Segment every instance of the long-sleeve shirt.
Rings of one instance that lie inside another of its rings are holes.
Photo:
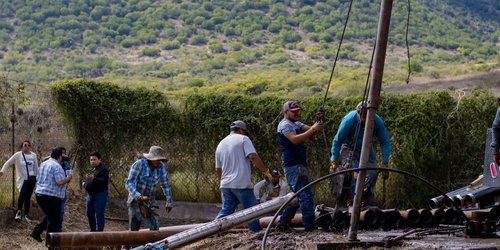
[[[356,148],[354,149],[353,156],[359,160],[361,151],[365,126],[361,125],[357,138],[354,138],[356,131],[356,127],[359,121],[356,111],[351,111],[343,118],[336,135],[333,140],[331,152],[332,154],[331,159],[332,161],[339,160],[340,151],[343,144],[352,149],[355,139],[356,141]],[[383,121],[378,115],[375,115],[374,122],[373,135],[377,138],[380,143],[383,163],[388,163],[391,149],[391,145],[388,133]],[[372,143],[368,163],[375,163],[376,159]]]
[[[266,182],[266,180],[262,180],[255,185],[254,188],[254,194],[257,201],[258,199],[261,203],[266,201],[269,196],[274,197],[278,197],[286,195],[287,191],[287,187],[288,185],[284,178],[280,178],[278,185],[275,186],[274,184],[270,182]],[[265,188],[262,196],[260,196],[260,189]]]
[[[109,171],[103,163],[102,163],[93,169],[92,174],[95,177],[90,181],[86,181],[85,184],[85,188],[87,192],[89,195],[93,195],[100,192],[109,190],[108,189],[109,175]]]
[[[497,110],[495,118],[492,125],[492,138],[491,147],[496,151],[494,152],[499,152],[500,146],[500,107],[498,107]]]
[[[5,173],[10,166],[13,165],[15,166],[16,176],[16,185],[19,190],[21,190],[24,180],[28,180],[28,176],[36,176],[38,173],[38,163],[37,156],[33,151],[28,154],[25,153],[23,158],[23,151],[18,151],[11,156],[5,163],[0,171]],[[26,157],[26,162],[25,160]],[[28,169],[27,167],[28,164]]]
[[[132,165],[126,182],[126,187],[129,193],[127,201],[129,205],[141,195],[145,196],[149,196],[152,204],[156,203],[155,202],[156,188],[157,183],[160,183],[161,187],[166,198],[166,206],[171,207],[173,203],[171,189],[168,179],[165,163],[161,162],[159,166],[152,170],[148,165],[148,161],[145,159],[139,159]]]

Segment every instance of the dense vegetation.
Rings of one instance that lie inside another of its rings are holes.
[[[91,78],[100,77],[120,84],[140,86],[155,86],[162,90],[190,89],[179,93],[188,93],[203,87],[202,91],[235,92],[235,88],[226,84],[231,83],[249,90],[247,94],[259,94],[266,91],[298,95],[311,95],[326,84],[350,1],[332,0],[306,0],[202,1],[102,0],[48,1],[0,0],[0,71],[18,79],[35,82],[77,78]],[[455,1],[422,0],[411,1],[412,7],[409,40],[413,55],[412,71],[417,75],[428,74],[438,78],[442,75],[489,69],[495,65],[484,64],[494,59],[499,49],[495,47],[500,35],[499,23],[500,3],[493,1]],[[376,31],[380,1],[362,0],[355,1],[345,36],[346,40],[340,55],[341,61],[334,83],[344,93],[349,93],[364,81]],[[386,82],[400,82],[404,81],[406,61],[404,51],[407,5],[406,1],[395,1],[391,24],[390,45]],[[454,68],[434,66],[466,63],[483,65]]]
[[[285,100],[279,96],[209,95],[192,95],[179,103],[179,109],[174,110],[168,103],[175,100],[167,98],[152,90],[119,88],[111,84],[83,80],[61,82],[51,87],[58,108],[71,128],[80,149],[79,165],[85,165],[90,150],[97,149],[104,155],[115,180],[123,180],[135,156],[134,152],[146,152],[152,142],[161,145],[169,150],[169,172],[175,200],[214,202],[219,200],[218,183],[214,169],[214,152],[218,143],[228,132],[230,122],[237,119],[246,121],[255,146],[268,168],[281,168],[275,132],[277,124],[281,118],[280,107]],[[393,146],[390,165],[394,168],[408,171],[423,177],[446,191],[462,186],[464,179],[473,179],[483,171],[478,167],[483,163],[485,133],[495,114],[495,98],[490,95],[480,92],[458,100],[443,91],[421,95],[403,95],[386,94],[382,96],[379,113],[387,125]],[[318,136],[307,143],[308,159],[311,177],[315,179],[327,173],[329,160],[326,152],[342,118],[359,101],[359,97],[336,97],[328,99],[325,106],[328,122],[326,133],[328,144],[326,148],[322,137]],[[435,192],[421,183],[393,174],[387,184],[388,207],[425,207],[429,198],[435,196]],[[307,123],[313,121],[322,99],[309,97],[300,99],[303,108],[302,120]],[[329,202],[330,194],[327,182],[316,187],[317,202]],[[263,177],[254,170],[254,181]],[[112,106],[115,111],[109,112]]]

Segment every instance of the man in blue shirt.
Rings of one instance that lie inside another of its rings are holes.
[[[62,200],[65,196],[66,185],[71,181],[72,175],[65,176],[64,170],[61,166],[63,159],[63,152],[64,148],[59,147],[52,150],[50,158],[42,163],[38,171],[36,187],[35,193],[37,202],[45,215],[41,221],[35,227],[30,235],[33,238],[39,242],[41,242],[41,233],[46,229],[47,234],[51,232],[61,232],[62,227],[61,218],[61,204]]]
[[[336,135],[333,139],[331,153],[331,167],[330,171],[337,171],[340,165],[352,167],[359,163],[364,133],[367,110],[367,102],[361,102],[356,106],[356,110],[350,112],[342,119]],[[382,163],[383,167],[388,167],[391,145],[387,130],[382,119],[377,115],[374,116],[374,125],[373,134],[379,141],[382,153]],[[369,205],[374,206],[374,193],[378,172],[373,170],[367,172],[365,180],[364,196],[367,198]],[[366,167],[376,167],[376,156],[372,145],[370,149],[369,159]],[[388,171],[384,171],[384,179],[388,178]],[[350,183],[342,183],[338,185],[345,185],[350,188]],[[333,178],[335,182],[339,178]],[[348,161],[350,157],[351,162]]]
[[[284,117],[280,122],[277,128],[277,133],[279,146],[282,153],[282,164],[285,176],[292,192],[296,192],[309,183],[306,156],[305,141],[312,137],[325,127],[322,123],[317,122],[310,126],[299,121],[301,108],[297,101],[288,101],[284,103],[282,110]],[[314,221],[315,217],[314,212],[313,190],[309,188],[298,195],[298,199],[302,214],[302,222],[306,231],[311,231],[316,228]],[[299,206],[285,208],[278,225],[277,230],[282,231],[290,231],[290,224]]]
[[[156,197],[156,187],[159,182],[166,198],[166,207],[165,207],[167,214],[171,211],[173,203],[171,190],[168,179],[166,167],[162,161],[166,160],[163,149],[158,146],[152,146],[147,154],[145,152],[142,158],[136,161],[131,167],[126,183],[126,187],[129,193],[127,201],[129,217],[129,230],[134,231],[138,231],[140,227],[143,218],[148,220],[150,230],[158,230],[159,228],[158,224],[153,212],[151,210],[156,204],[155,195]],[[141,208],[138,206],[142,206],[143,211],[148,211],[148,213],[141,213]]]

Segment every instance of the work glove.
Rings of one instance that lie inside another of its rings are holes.
[[[330,166],[329,173],[333,173],[336,172],[339,166],[339,162],[337,161],[332,161]]]
[[[493,155],[493,160],[497,163],[495,164],[500,165],[500,152],[494,152]]]
[[[263,173],[265,177],[266,181],[270,181],[272,180],[272,176],[269,171],[270,170],[267,170],[264,172]]]
[[[385,180],[389,178],[389,171],[382,171],[383,173],[382,178]],[[384,168],[389,168],[389,167],[388,163],[383,163],[382,166]]]
[[[169,214],[172,209],[172,207],[171,206],[167,206],[165,207],[167,215],[168,214],[168,212]]]

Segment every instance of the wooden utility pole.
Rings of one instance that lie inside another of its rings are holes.
[[[382,0],[380,10],[376,44],[374,55],[374,65],[371,80],[368,102],[367,116],[365,125],[365,129],[363,138],[363,142],[360,160],[360,168],[365,168],[368,161],[372,141],[374,122],[374,118],[378,107],[383,75],[386,52],[388,39],[393,0]],[[359,224],[360,208],[366,173],[366,171],[360,171],[357,179],[352,214],[350,222],[350,227],[348,237],[349,241],[357,241],[357,231]]]
[[[11,115],[12,131],[12,137],[11,148],[12,156],[15,152],[15,125],[16,121],[15,106],[14,100],[12,100],[12,111]],[[13,168],[12,175],[12,207],[15,207],[15,168]]]

